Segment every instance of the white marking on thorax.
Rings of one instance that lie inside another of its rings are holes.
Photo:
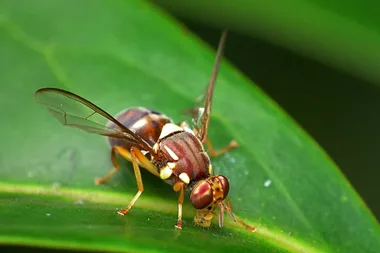
[[[169,168],[173,170],[174,168],[175,170],[176,164],[175,162],[174,162],[168,162],[167,165]]]
[[[167,165],[165,167],[161,168],[160,173],[160,178],[164,180],[167,179],[171,176],[173,172],[171,168]]]
[[[184,131],[181,127],[172,123],[168,123],[164,125],[162,129],[160,134],[159,139],[162,139],[167,136],[174,132],[183,131]]]
[[[183,173],[180,174],[179,177],[185,184],[189,184],[190,182],[190,178],[187,174],[183,172]]]
[[[165,166],[160,169],[160,178],[164,180],[169,178],[172,175],[174,168],[175,170],[176,164],[175,162],[168,162]]]
[[[178,156],[173,152],[175,151],[172,151],[169,147],[165,146],[164,147],[169,154],[171,158],[175,160],[175,161],[179,160]]]

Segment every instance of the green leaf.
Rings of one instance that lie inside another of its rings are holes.
[[[120,160],[123,169],[105,185],[95,187],[93,179],[103,175],[111,168],[108,145],[105,138],[62,126],[33,100],[34,91],[42,87],[62,87],[85,97],[113,115],[129,106],[145,106],[161,111],[179,121],[186,118],[179,113],[184,109],[190,107],[195,99],[204,89],[210,75],[215,53],[156,7],[141,1],[94,0],[90,1],[23,1],[1,0],[0,5],[0,101],[2,122],[0,164],[0,243],[109,251],[138,252],[192,252],[196,251],[259,252],[376,252],[380,247],[380,230],[377,222],[333,163],[307,135],[279,108],[248,80],[224,60],[216,87],[209,135],[215,147],[223,147],[232,139],[238,140],[240,147],[214,159],[213,164],[218,172],[227,176],[231,183],[230,197],[235,213],[247,222],[258,227],[256,234],[249,232],[226,217],[228,224],[221,230],[216,223],[207,231],[197,227],[192,222],[194,210],[187,200],[184,206],[184,228],[181,232],[174,229],[177,216],[177,196],[168,185],[146,172],[142,173],[145,191],[129,214],[123,217],[116,216],[116,209],[125,207],[136,192],[136,185],[130,163]]]

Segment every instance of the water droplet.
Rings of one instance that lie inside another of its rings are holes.
[[[341,196],[340,199],[341,202],[344,202],[348,201],[348,197],[346,196]]]
[[[268,187],[272,184],[272,180],[271,179],[267,179],[264,183],[264,187]]]
[[[80,205],[84,204],[84,201],[81,199],[78,200],[73,203],[76,204],[80,204]]]
[[[57,182],[54,182],[51,187],[55,190],[61,186],[61,184]]]
[[[51,214],[50,213],[46,213],[46,216],[51,216]]]

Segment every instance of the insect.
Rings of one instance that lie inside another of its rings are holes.
[[[119,210],[118,214],[123,215],[127,214],[138,199],[144,190],[140,169],[142,167],[173,186],[174,191],[179,192],[178,205],[178,217],[175,228],[182,229],[182,207],[185,189],[191,191],[190,198],[192,204],[197,211],[194,220],[195,224],[205,227],[210,227],[212,218],[218,214],[214,211],[219,207],[219,227],[223,226],[224,214],[225,210],[234,220],[253,232],[255,228],[245,223],[232,213],[231,206],[227,196],[229,192],[229,181],[224,175],[214,175],[212,166],[210,161],[210,156],[216,156],[238,146],[234,140],[227,146],[219,151],[215,150],[207,137],[208,128],[211,111],[213,91],[221,59],[227,33],[225,30],[220,40],[210,81],[200,107],[192,111],[194,128],[192,130],[187,123],[183,122],[177,125],[167,116],[158,112],[142,107],[129,108],[119,114],[115,118],[91,102],[71,92],[55,88],[43,88],[35,91],[35,100],[46,107],[52,115],[64,125],[81,129],[91,133],[107,136],[111,147],[111,160],[114,166],[108,174],[101,178],[96,179],[96,184],[103,184],[120,169],[115,155],[119,155],[132,162],[133,168],[137,183],[138,191],[125,209]],[[203,144],[207,145],[210,155],[204,149]],[[109,123],[104,124],[105,118]]]

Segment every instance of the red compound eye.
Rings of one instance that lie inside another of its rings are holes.
[[[196,209],[201,209],[205,208],[213,202],[213,195],[212,190],[210,185],[207,181],[203,180],[202,180],[194,187],[191,193],[190,198],[191,201],[193,205]]]
[[[229,183],[228,179],[224,176],[222,175],[221,175],[217,176],[217,177],[221,183],[222,184],[223,192],[223,199],[226,198],[229,192]]]

